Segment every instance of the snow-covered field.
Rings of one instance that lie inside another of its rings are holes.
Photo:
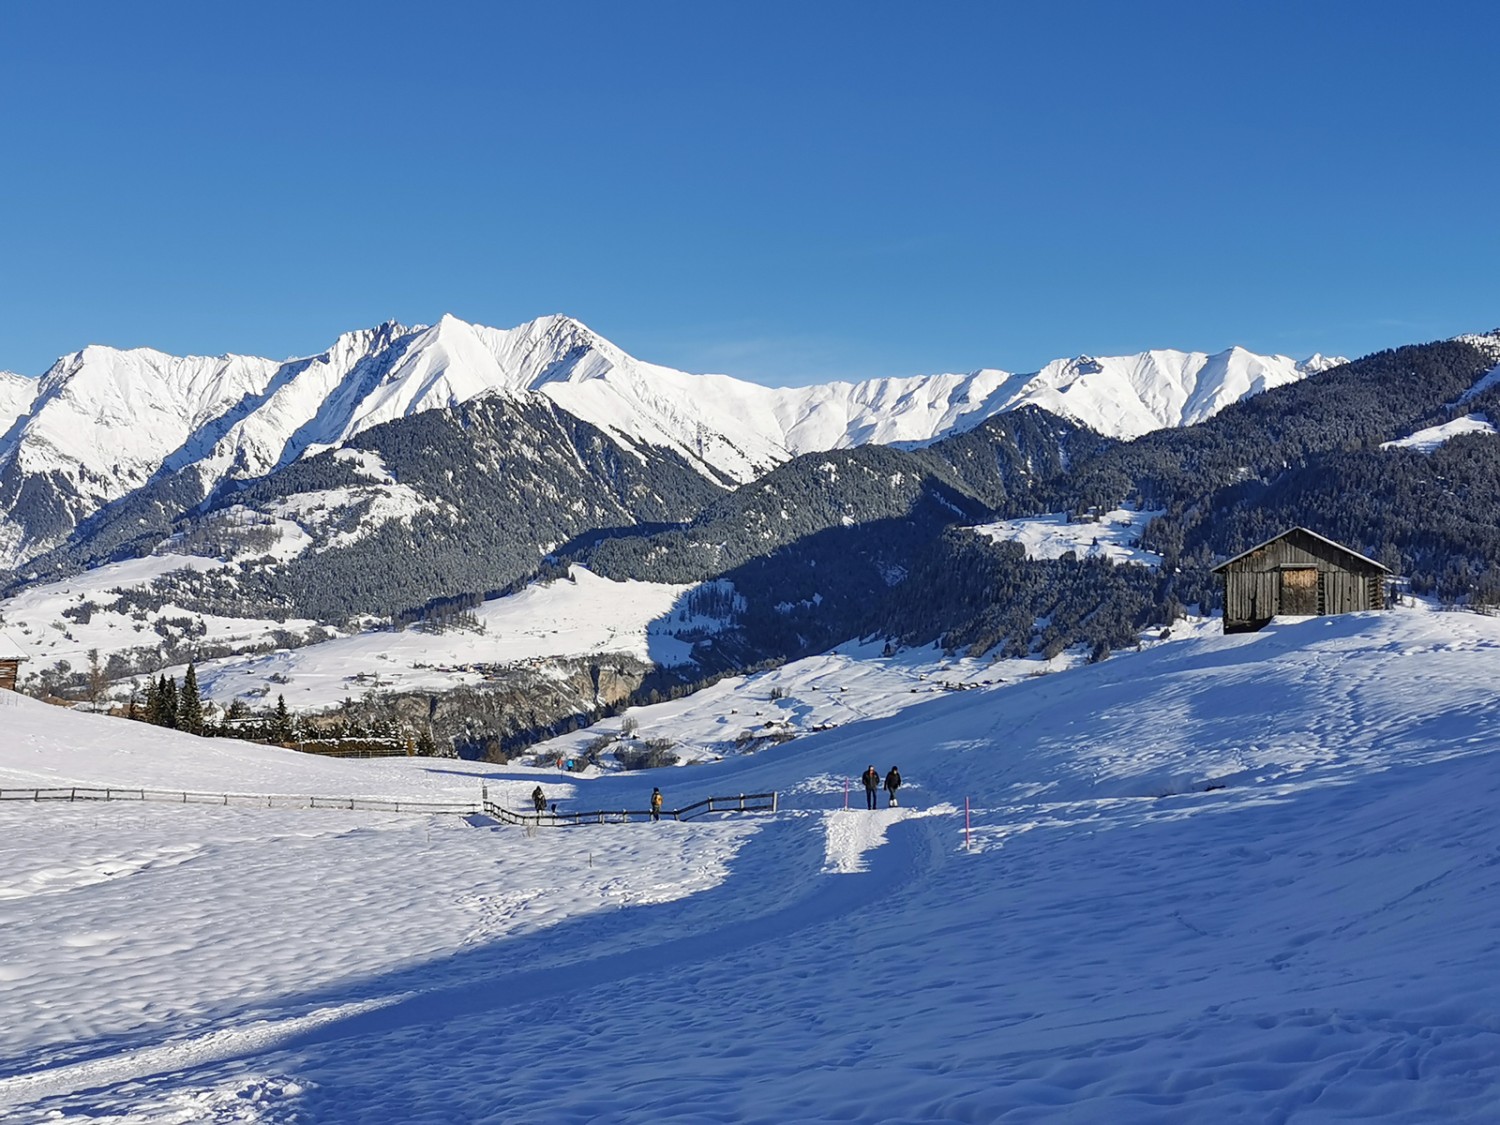
[[[30,662],[22,669],[25,676],[65,660],[75,671],[87,668],[89,650],[97,650],[105,662],[112,654],[160,647],[166,638],[156,624],[180,637],[185,630],[164,623],[190,621],[199,642],[249,646],[266,642],[279,630],[305,631],[315,622],[297,619],[278,621],[197,614],[169,602],[155,609],[137,608],[119,592],[145,591],[157,577],[183,569],[205,571],[223,568],[224,562],[200,557],[166,554],[108,564],[68,578],[29,587],[0,603],[0,616],[10,637],[27,653]]]
[[[326,710],[377,685],[387,691],[442,691],[485,680],[485,667],[604,653],[620,653],[668,666],[687,661],[693,645],[678,634],[715,630],[719,622],[674,609],[689,586],[603,579],[576,566],[568,579],[530,586],[517,594],[484,602],[472,611],[477,628],[455,628],[445,632],[372,630],[300,647],[200,661],[196,669],[206,698],[226,704],[239,695],[260,701],[281,693],[296,711]],[[207,570],[224,565],[209,559],[169,554],[112,564],[59,581],[30,587],[0,604],[7,635],[30,657],[22,672],[27,676],[65,660],[75,672],[86,668],[91,648],[106,662],[111,654],[159,646],[163,640],[154,623],[191,620],[202,642],[265,647],[284,631],[304,634],[316,623],[295,618],[282,622],[191,613],[170,603],[150,611],[135,609],[113,591],[142,589],[158,576],[186,567]],[[131,681],[121,680],[111,691],[123,699]],[[183,665],[166,670],[180,679]]]
[[[0,873],[0,1118],[7,1122],[1016,1121],[1493,1121],[1500,1103],[1500,987],[1488,972],[1498,920],[1500,620],[1408,610],[1278,623],[1258,634],[1190,636],[1095,665],[965,691],[889,692],[878,676],[843,670],[839,705],[871,716],[746,757],[666,771],[584,778],[440,760],[332,761],[188,736],[14,700],[0,707],[0,786],[107,781],[193,790],[471,797],[481,781],[516,806],[537,781],[573,807],[640,807],[655,784],[673,807],[711,793],[780,791],[780,813],[711,822],[614,825],[528,832],[472,818],[186,805],[0,803],[7,861]],[[643,725],[691,725],[772,702],[758,677],[693,710],[639,712]],[[905,773],[902,808],[845,811],[845,781],[871,763]],[[778,703],[819,705],[836,687],[815,673],[782,668]]]
[[[301,648],[268,654],[231,657],[204,663],[197,671],[206,697],[224,703],[240,695],[266,695],[273,687],[295,711],[331,708],[378,679],[382,691],[441,691],[484,680],[482,667],[604,652],[623,653],[668,666],[686,661],[692,645],[677,638],[673,630],[714,625],[704,620],[676,621],[670,617],[674,604],[690,586],[604,579],[575,566],[569,579],[530,586],[514,595],[484,602],[472,611],[479,630],[460,628],[436,634],[417,628],[400,632],[370,631]]]
[[[1497,430],[1484,414],[1469,414],[1444,424],[1423,429],[1399,440],[1382,443],[1381,449],[1408,448],[1428,454],[1456,436],[1468,434],[1494,434]]]
[[[1105,557],[1116,563],[1130,562],[1155,567],[1161,564],[1161,556],[1138,547],[1140,537],[1147,524],[1165,512],[1115,509],[1091,521],[1070,522],[1067,513],[1056,513],[1043,516],[1003,521],[977,526],[971,529],[994,540],[1019,542],[1031,559],[1058,559],[1071,550],[1078,558]]]

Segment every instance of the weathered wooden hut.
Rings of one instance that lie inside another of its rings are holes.
[[[16,690],[20,663],[28,658],[27,654],[10,640],[4,633],[0,631],[0,690]]]
[[[1226,633],[1259,630],[1277,615],[1323,615],[1384,608],[1385,581],[1391,572],[1384,566],[1304,527],[1295,527],[1234,557],[1213,569],[1223,577],[1224,629]]]

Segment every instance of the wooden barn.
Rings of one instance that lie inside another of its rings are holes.
[[[1213,570],[1223,576],[1224,626],[1225,633],[1259,630],[1277,615],[1324,615],[1384,608],[1385,582],[1390,573],[1385,566],[1305,528],[1297,526],[1226,561]]]
[[[20,663],[28,658],[27,654],[11,641],[4,633],[0,631],[0,690],[16,690]]]

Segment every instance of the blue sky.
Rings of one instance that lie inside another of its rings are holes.
[[[1353,3],[1031,4],[754,3],[361,4],[4,4],[0,24],[0,368],[37,375],[58,355],[93,342],[195,353],[312,354],[341,332],[391,319],[428,323],[445,312],[503,328],[552,311],[574,315],[642,359],[780,384],[994,367],[1028,371],[1057,356],[1162,347],[1356,353],[1500,325],[1500,80],[1492,58],[1500,21],[1490,5]]]

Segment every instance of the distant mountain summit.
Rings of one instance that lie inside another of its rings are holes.
[[[38,381],[0,372],[0,566],[15,566],[56,545],[98,510],[166,477],[179,478],[175,498],[203,498],[343,443],[373,426],[492,395],[516,399],[539,395],[633,450],[669,451],[721,486],[742,484],[801,454],[873,443],[919,445],[972,428],[996,414],[1029,404],[1122,439],[1203,420],[1230,403],[1344,362],[1316,355],[1304,361],[1232,349],[1213,355],[1172,351],[1059,360],[1030,375],[993,370],[774,389],[722,375],[695,375],[638,360],[568,316],[547,316],[504,331],[445,316],[436,325],[408,328],[394,322],[342,335],[322,354],[283,362],[247,356],[175,357],[155,350],[90,346],[60,359]]]

